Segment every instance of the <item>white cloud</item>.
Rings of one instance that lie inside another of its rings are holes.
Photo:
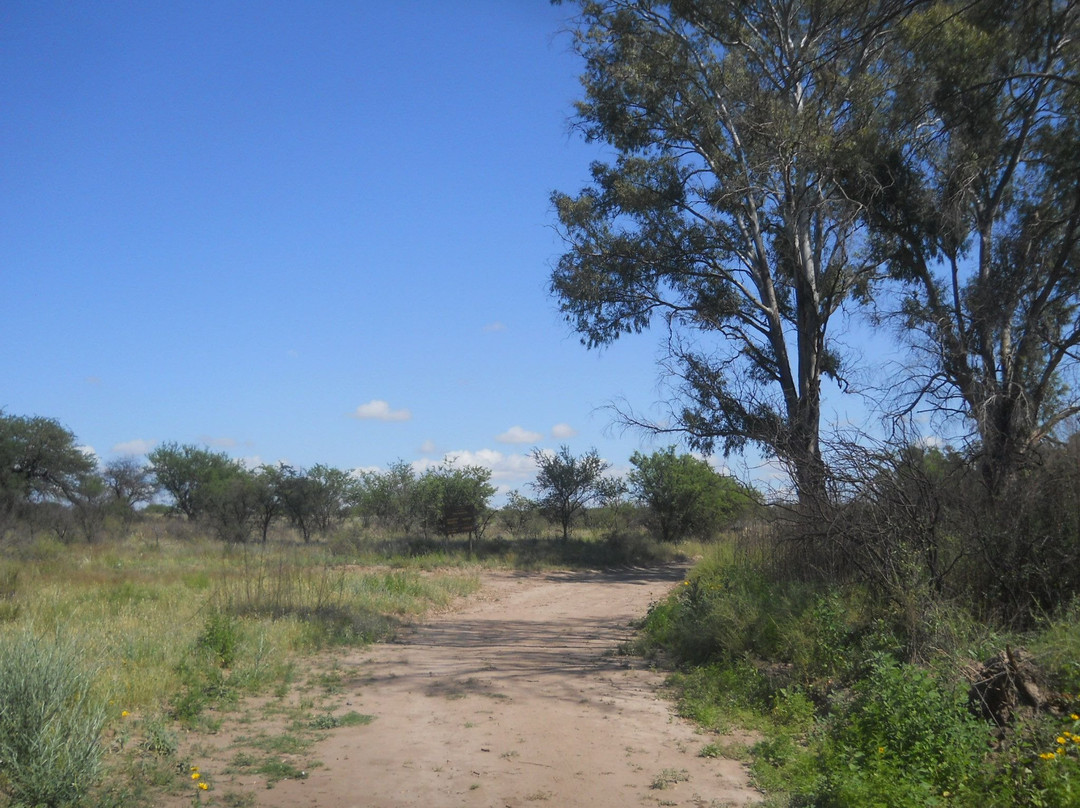
[[[431,454],[435,453],[436,449],[436,444],[431,440],[425,440],[420,447],[420,452],[423,454]]]
[[[568,439],[574,437],[578,434],[578,431],[565,422],[552,426],[551,433],[553,438],[561,440]]]
[[[136,439],[119,443],[112,446],[111,451],[116,454],[127,455],[141,455],[146,454],[152,450],[154,445],[151,441],[140,439]]]
[[[350,416],[359,419],[368,419],[384,421],[409,421],[412,417],[411,412],[407,409],[392,410],[387,401],[376,399],[359,406]]]
[[[204,435],[199,438],[205,446],[209,447],[226,449],[235,447],[238,443],[235,439],[228,437],[216,437]]]
[[[384,468],[377,466],[363,466],[352,468],[349,473],[355,478],[359,478],[366,473],[371,473],[380,474],[384,472]]]
[[[254,456],[243,457],[238,460],[244,467],[250,471],[254,471],[264,464],[261,455],[252,455]]]
[[[513,426],[506,431],[496,436],[496,440],[502,443],[514,444],[535,443],[542,439],[543,436],[539,433],[533,431],[527,430],[520,426]]]
[[[483,330],[486,332],[501,332],[506,330],[506,327],[504,323],[497,321],[495,321],[484,326]]]
[[[482,449],[477,451],[467,450],[458,450],[447,452],[441,460],[426,458],[415,461],[411,464],[419,474],[446,461],[458,466],[481,466],[492,470],[492,482],[505,490],[532,479],[536,472],[535,462],[529,454],[508,454],[492,449]]]
[[[76,447],[80,452],[92,460],[96,461],[98,458],[97,454],[95,450],[92,446],[86,445],[81,445]]]

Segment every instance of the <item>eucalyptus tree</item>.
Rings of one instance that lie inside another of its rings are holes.
[[[614,152],[614,161],[594,163],[591,183],[576,195],[556,193],[552,197],[567,247],[551,277],[551,287],[565,316],[589,348],[608,345],[623,335],[644,330],[657,318],[666,328],[663,365],[673,373],[672,421],[659,426],[624,412],[628,422],[685,435],[693,448],[729,453],[753,444],[788,465],[800,501],[817,500],[825,493],[825,471],[819,442],[822,377],[841,380],[841,361],[829,338],[834,316],[874,270],[862,251],[861,206],[845,192],[860,146],[875,127],[886,33],[916,3],[887,0],[877,3],[768,0],[603,0],[581,0],[575,44],[585,63],[583,100],[577,104],[577,126],[587,140],[604,144]]]
[[[961,414],[972,426],[989,490],[997,491],[1032,458],[1034,448],[1080,408],[1068,381],[1075,375],[1080,339],[1080,5],[1074,0],[1021,0],[1014,2],[937,2],[909,16],[899,30],[891,63],[895,89],[886,95],[892,111],[878,141],[869,144],[873,170],[854,177],[848,191],[864,200],[875,251],[900,289],[878,297],[880,312],[898,315],[901,335],[923,358],[912,377],[917,381],[908,407],[923,399],[942,411]]]

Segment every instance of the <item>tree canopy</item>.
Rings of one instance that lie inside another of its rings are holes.
[[[82,479],[93,472],[96,464],[93,458],[76,445],[75,435],[54,419],[38,416],[24,416],[8,415],[0,410],[0,515],[9,516],[22,504],[37,499],[70,499],[78,490]]]
[[[241,464],[222,453],[188,444],[182,445],[172,442],[159,445],[148,456],[157,484],[173,499],[175,509],[192,521],[205,514],[210,504],[210,496],[215,488],[220,490],[228,481],[241,475],[244,470]]]
[[[541,511],[561,526],[563,539],[567,541],[573,521],[588,505],[596,501],[603,493],[602,476],[611,464],[601,459],[595,449],[579,457],[573,455],[568,446],[562,445],[557,453],[534,450],[532,456],[537,466],[537,476],[532,485],[538,495],[538,501]]]
[[[664,366],[677,378],[671,423],[653,429],[685,433],[694,448],[731,452],[752,443],[789,465],[799,498],[819,497],[825,488],[819,438],[822,378],[841,379],[841,359],[829,340],[829,323],[844,302],[874,269],[862,250],[861,206],[844,190],[857,147],[875,127],[881,80],[877,69],[885,44],[881,34],[910,3],[790,3],[773,0],[674,2],[650,0],[582,1],[576,45],[586,64],[577,122],[586,139],[605,143],[617,153],[613,163],[594,163],[591,184],[577,194],[555,193],[553,199],[568,247],[552,275],[551,287],[566,317],[589,347],[602,345],[661,320],[666,329]]]
[[[851,183],[851,194],[862,198],[875,254],[896,286],[882,290],[878,311],[896,315],[900,337],[920,353],[912,401],[926,400],[946,414],[960,413],[973,425],[986,481],[995,489],[1029,461],[1034,448],[1080,408],[1069,384],[1074,383],[1080,328],[1080,9],[1075,1],[941,3],[927,4],[907,18],[890,43],[891,91],[882,98],[888,117],[867,157],[873,168]]]
[[[674,445],[648,455],[636,451],[629,461],[635,467],[628,475],[630,490],[637,499],[647,507],[649,526],[660,540],[670,542],[689,537],[709,538],[750,503],[749,493],[731,478],[719,474],[705,461],[688,454],[677,454]]]

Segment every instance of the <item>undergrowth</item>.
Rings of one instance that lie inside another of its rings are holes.
[[[943,602],[922,616],[917,644],[907,635],[911,618],[864,588],[778,580],[770,567],[734,555],[728,546],[710,550],[676,591],[649,611],[637,650],[666,656],[678,665],[669,680],[682,714],[719,735],[735,727],[751,729],[761,738],[750,748],[752,774],[770,806],[832,808],[954,806],[1028,806],[1062,808],[1080,805],[1080,608],[1076,603],[1043,621],[1038,631],[1016,636],[998,632]],[[1035,654],[1049,682],[1051,710],[1030,714],[1004,728],[993,727],[970,708],[967,679],[961,674],[1007,644],[1023,645]],[[712,754],[725,747],[719,739],[704,746]]]

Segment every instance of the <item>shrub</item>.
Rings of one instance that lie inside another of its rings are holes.
[[[206,620],[203,632],[198,639],[198,645],[212,655],[216,664],[222,668],[231,668],[236,661],[237,651],[241,637],[241,631],[238,621],[232,615],[219,611],[213,611]]]
[[[820,764],[823,775],[815,804],[823,808],[885,804],[891,808],[919,808],[936,803],[941,796],[954,796],[966,790],[989,746],[989,729],[969,714],[964,689],[944,684],[923,668],[897,662],[882,654],[873,661],[869,674],[857,684],[853,700],[826,729]]]
[[[94,673],[83,666],[71,646],[61,641],[47,642],[25,634],[6,640],[0,648],[0,772],[4,786],[15,805],[56,807],[78,804],[99,776],[102,752],[100,737],[105,721],[105,710],[93,691]]]

